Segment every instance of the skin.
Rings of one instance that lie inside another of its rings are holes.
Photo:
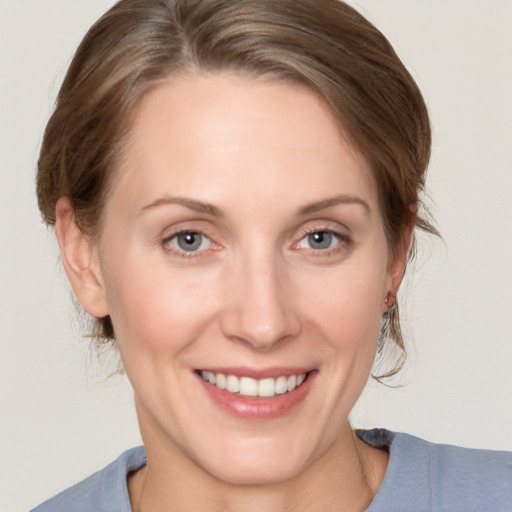
[[[369,376],[376,351],[381,315],[386,311],[385,295],[396,293],[403,275],[407,244],[391,259],[373,182],[364,158],[353,148],[323,102],[302,87],[280,82],[256,81],[223,74],[174,78],[152,90],[138,107],[126,155],[105,208],[101,238],[94,242],[77,230],[68,198],[61,198],[57,206],[57,233],[67,274],[82,306],[96,318],[111,314],[126,372],[133,386],[139,422],[149,464],[128,479],[133,510],[191,510],[204,511],[365,510],[380,486],[387,466],[388,453],[367,446],[355,438],[347,419]],[[228,366],[259,368],[295,366],[314,369],[315,377],[305,398],[284,415],[267,421],[236,418],[221,409],[207,394],[195,371],[202,368]],[[205,234],[197,251],[181,250],[175,233],[185,231]],[[311,233],[332,233],[330,247],[324,250],[311,243]]]

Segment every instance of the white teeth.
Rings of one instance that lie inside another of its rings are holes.
[[[275,380],[272,378],[267,378],[259,381],[258,390],[258,396],[269,397],[271,397],[275,395]]]
[[[288,391],[287,386],[287,377],[283,376],[281,376],[276,379],[275,388],[276,395],[277,394],[283,394],[287,392]]]
[[[226,390],[232,393],[236,393],[240,391],[240,380],[236,377],[232,375],[228,375],[226,379]]]
[[[237,377],[233,375],[227,375],[220,373],[215,374],[212,372],[202,371],[201,376],[205,381],[217,386],[220,389],[224,389],[231,393],[239,393],[244,396],[249,396],[254,397],[258,396],[263,397],[271,397],[291,391],[302,384],[306,378],[306,373],[302,374],[287,376],[280,376],[276,379],[272,378],[266,378],[258,380],[248,377]]]
[[[216,383],[216,375],[211,372],[203,371],[202,370],[201,375],[203,379],[204,380],[211,383],[215,385]]]
[[[252,378],[246,377],[241,377],[240,380],[240,394],[247,396],[258,396],[258,381]]]
[[[216,384],[219,389],[225,389],[226,387],[226,378],[224,374],[218,373],[216,376]]]

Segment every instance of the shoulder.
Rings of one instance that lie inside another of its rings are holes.
[[[390,451],[390,461],[385,478],[375,500],[405,504],[404,508],[394,508],[393,510],[409,510],[414,504],[414,510],[448,511],[453,510],[497,512],[507,510],[512,502],[512,452],[470,449],[448,445],[432,443],[407,434],[393,433],[383,430],[376,430],[358,434],[364,441],[374,446],[387,446]],[[388,509],[379,507],[368,511]]]
[[[125,452],[117,459],[106,467],[73,486],[41,504],[30,512],[100,512],[114,510],[121,512],[130,512],[131,510],[126,480],[128,473],[139,469],[146,464],[146,455],[143,447],[137,447]]]
[[[450,445],[431,443],[406,434],[397,434],[394,442],[405,460],[414,465],[418,455],[423,461],[430,480],[440,498],[467,493],[472,501],[483,495],[491,501],[505,503],[500,497],[507,498],[506,503],[512,504],[512,452],[463,448]]]

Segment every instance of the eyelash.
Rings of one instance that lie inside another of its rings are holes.
[[[206,251],[212,250],[216,250],[220,247],[213,242],[211,238],[205,233],[200,230],[185,228],[177,231],[166,237],[162,240],[162,245],[166,251],[170,252],[179,257],[184,258],[193,258],[202,257]],[[338,241],[334,246],[323,249],[303,248],[316,257],[324,257],[334,255],[348,247],[352,242],[351,238],[347,235],[326,227],[315,227],[306,230],[302,233],[300,239],[293,244],[292,248],[298,250],[302,248],[298,245],[308,237],[315,234],[325,234],[335,237]],[[188,235],[186,234],[201,236],[208,240],[212,247],[205,249],[193,251],[187,251],[179,248],[172,245],[172,240],[182,235]]]
[[[339,240],[333,247],[331,247],[324,249],[315,249],[311,248],[307,249],[314,257],[324,257],[334,255],[344,250],[352,243],[352,239],[347,235],[326,227],[313,227],[304,231],[299,241],[294,244],[293,248],[300,249],[299,244],[308,237],[315,234],[325,234],[333,236]]]
[[[162,245],[166,251],[172,253],[176,256],[182,258],[195,258],[203,256],[203,253],[208,250],[216,250],[218,247],[211,239],[208,235],[201,231],[202,230],[185,228],[177,231],[166,237],[162,240]],[[186,234],[200,236],[208,240],[213,247],[211,248],[195,251],[187,251],[179,248],[172,245],[172,240],[182,235],[188,235]]]

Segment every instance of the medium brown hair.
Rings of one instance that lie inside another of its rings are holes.
[[[76,52],[58,95],[54,112],[47,125],[38,163],[37,188],[39,207],[46,224],[54,225],[56,201],[63,196],[70,198],[77,224],[84,233],[94,238],[101,232],[102,214],[112,181],[113,171],[122,159],[124,143],[131,126],[135,108],[143,97],[157,84],[174,74],[232,72],[251,77],[267,77],[301,84],[318,94],[333,112],[345,132],[368,162],[377,190],[390,252],[398,248],[406,227],[414,226],[434,234],[436,229],[411,206],[419,204],[430,154],[431,134],[427,109],[417,85],[381,32],[351,7],[338,0],[121,0],[96,22],[88,32]],[[388,374],[396,373],[403,361],[405,352],[396,301],[382,319],[379,352],[391,341],[403,353],[399,363]],[[97,319],[95,336],[114,341],[115,336],[110,317]]]

